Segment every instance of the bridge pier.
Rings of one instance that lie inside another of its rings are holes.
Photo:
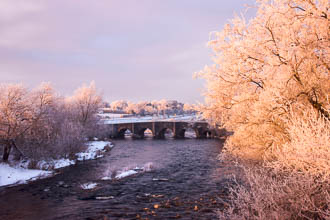
[[[154,133],[154,138],[157,139],[164,139],[165,137],[165,135],[166,129],[159,131],[155,134]]]
[[[177,130],[175,134],[174,133],[174,138],[180,139],[184,139],[185,137],[185,131],[187,130],[183,129],[180,129],[182,130]]]

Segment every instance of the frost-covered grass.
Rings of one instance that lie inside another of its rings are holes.
[[[38,179],[38,178],[50,176],[52,173],[51,171],[47,171],[32,169],[28,169],[17,167],[12,167],[7,164],[1,163],[0,164],[0,186],[3,186],[15,184],[21,184],[29,182],[27,181]]]

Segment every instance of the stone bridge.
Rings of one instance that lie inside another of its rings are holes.
[[[153,121],[151,122],[137,122],[125,123],[111,124],[107,124],[109,137],[114,138],[122,138],[125,136],[125,132],[128,130],[131,132],[134,138],[144,138],[144,133],[147,129],[151,130],[154,138],[158,138],[160,139],[165,138],[165,133],[168,129],[172,131],[175,138],[185,138],[185,132],[189,129],[195,130],[196,138],[201,138],[214,137],[216,134],[215,130],[210,128],[209,124],[206,122],[195,122],[173,121]]]

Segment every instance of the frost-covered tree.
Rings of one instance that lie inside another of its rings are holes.
[[[102,100],[93,83],[89,87],[85,86],[76,90],[74,96],[66,100],[55,93],[54,89],[48,83],[44,83],[35,89],[31,90],[20,84],[0,84],[0,146],[3,151],[2,161],[8,161],[11,152],[14,150],[18,159],[24,156],[33,159],[38,159],[42,158],[74,155],[79,150],[84,146],[84,138],[91,136],[96,136],[101,134],[96,115]]]
[[[68,99],[72,106],[77,112],[78,119],[81,123],[84,126],[88,124],[88,122],[92,121],[101,106],[102,102],[102,95],[97,90],[94,82],[91,82],[89,86],[85,85],[84,85],[76,90],[75,91],[73,96]]]
[[[329,121],[329,96],[330,92],[329,59],[330,48],[329,41],[329,0],[257,0],[258,8],[257,16],[248,22],[241,18],[237,17],[224,27],[223,31],[211,33],[211,39],[209,43],[214,52],[213,60],[215,65],[208,66],[199,74],[207,80],[206,100],[207,104],[204,110],[204,116],[235,131],[235,135],[231,139],[233,150],[237,153],[251,154],[246,156],[258,158],[262,157],[266,151],[280,143],[290,140],[287,130],[287,122],[292,112],[300,114],[307,109],[312,108]],[[250,150],[241,150],[245,148]]]
[[[115,101],[111,103],[111,107],[112,111],[117,112],[123,112],[131,114],[146,115],[146,114],[150,115],[157,114],[180,114],[184,113],[184,104],[179,102],[175,100],[171,100],[171,101],[163,99],[159,101],[155,100],[150,102],[146,101],[142,101],[137,103],[135,103],[128,101],[128,102],[123,100]],[[192,113],[192,111],[188,111],[187,113]]]
[[[22,85],[15,84],[11,84],[7,85],[3,84],[4,85],[0,85],[0,139],[1,143],[4,147],[3,154],[3,161],[7,161],[11,150],[14,145],[14,141],[21,135],[30,127],[32,118],[33,117],[32,110],[28,94],[28,90]]]
[[[112,110],[115,111],[124,111],[126,110],[128,106],[128,102],[124,100],[117,100],[119,101],[115,101],[110,104],[112,105],[110,105]]]
[[[197,108],[193,105],[186,103],[183,105],[183,111],[189,114],[196,112],[196,110]]]
[[[168,109],[168,101],[164,99],[163,99],[159,101],[158,104],[158,108],[159,112],[163,114],[164,115],[165,115]]]
[[[23,154],[17,145],[17,141],[31,134],[32,128],[39,126],[42,121],[46,118],[51,105],[54,104],[54,96],[53,91],[49,84],[44,84],[32,91],[29,90],[21,84],[4,84],[0,86],[0,139],[1,143],[4,147],[3,160],[7,162],[11,149],[14,148],[22,157]]]
[[[240,158],[245,172],[244,184],[232,188],[230,192],[230,205],[225,211],[220,213],[220,219],[330,219],[329,197],[330,167],[330,132],[329,122],[330,107],[329,96],[330,92],[329,57],[330,49],[329,0],[257,0],[258,11],[255,18],[247,22],[242,18],[236,17],[219,32],[214,32],[209,43],[214,52],[214,65],[206,67],[200,74],[207,80],[206,103],[203,110],[204,116],[214,123],[230,129],[235,133],[226,142],[223,155],[232,158]],[[251,159],[262,163],[245,163],[246,159]]]

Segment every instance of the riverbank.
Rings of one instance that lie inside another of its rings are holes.
[[[87,149],[83,152],[77,153],[75,159],[62,158],[55,160],[42,160],[37,163],[36,166],[37,169],[28,169],[29,165],[32,161],[25,160],[14,163],[13,162],[9,164],[5,163],[0,163],[0,187],[5,186],[7,187],[28,183],[35,180],[45,178],[54,175],[56,169],[64,168],[65,167],[76,164],[79,161],[91,160],[103,157],[105,153],[111,150],[114,145],[110,142],[106,141],[92,141],[87,143]]]

